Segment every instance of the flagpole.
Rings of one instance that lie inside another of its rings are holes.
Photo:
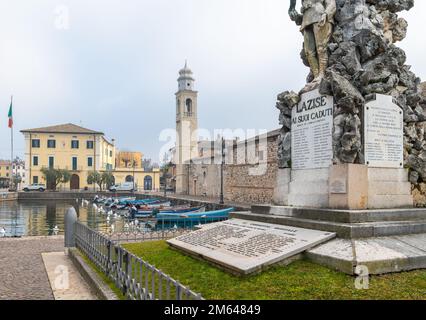
[[[13,191],[13,152],[14,154],[13,149],[14,145],[13,136],[13,128],[14,122],[13,124],[13,119],[12,117],[11,134],[11,170],[10,185],[9,189],[12,189]],[[13,94],[11,97],[11,106],[13,106]]]

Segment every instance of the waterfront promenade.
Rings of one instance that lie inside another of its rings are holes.
[[[87,285],[75,269],[68,258],[63,254],[64,250],[64,240],[63,236],[51,236],[47,237],[2,238],[0,238],[0,300],[32,300],[77,299],[96,299],[88,289]],[[60,265],[66,267],[69,272],[69,289],[65,290],[52,289],[54,286],[55,268]]]
[[[47,252],[56,252],[64,250],[64,241],[62,236],[56,236],[52,237],[30,237],[20,238],[0,239],[0,277],[2,284],[0,287],[0,300],[53,300],[54,298],[45,267],[42,258],[42,253]]]

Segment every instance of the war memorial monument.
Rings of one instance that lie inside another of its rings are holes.
[[[305,87],[279,94],[277,103],[282,127],[278,151],[279,169],[273,206],[253,206],[251,212],[235,212],[229,221],[204,227],[190,234],[168,241],[171,246],[208,260],[231,271],[246,274],[257,272],[274,263],[288,263],[297,258],[305,258],[349,274],[357,274],[361,265],[370,275],[426,268],[426,210],[414,208],[412,190],[426,180],[426,102],[419,92],[420,81],[406,63],[406,53],[395,44],[405,38],[409,23],[397,14],[413,8],[415,0],[302,0],[300,13],[296,8],[300,1],[290,0],[289,17],[295,22],[303,36],[302,61],[310,70]]]

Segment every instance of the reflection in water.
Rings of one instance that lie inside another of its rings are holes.
[[[66,210],[72,206],[76,209],[80,221],[84,222],[90,227],[94,229],[104,231],[108,230],[108,226],[105,216],[95,212],[91,205],[82,208],[74,199],[69,201],[26,201],[0,202],[0,226],[5,228],[7,237],[22,236],[42,236],[55,234],[55,227],[59,227],[59,234],[63,234],[64,228],[64,218]]]

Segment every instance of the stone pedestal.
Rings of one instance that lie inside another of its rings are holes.
[[[329,203],[328,180],[329,182],[329,168],[323,169],[293,170],[291,172],[291,180],[289,184],[289,188],[288,205],[299,207],[309,207],[324,208],[328,207]]]
[[[298,207],[357,210],[413,207],[414,202],[411,193],[411,185],[408,178],[408,171],[404,169],[404,112],[391,95],[372,94],[365,101],[362,112],[363,119],[342,115],[332,96],[326,95],[316,89],[296,96],[286,92],[281,98],[284,105],[291,106],[282,117],[291,112],[291,118],[283,122],[291,125],[284,128],[285,135],[291,134],[291,149],[285,139],[280,144],[281,159],[292,159],[279,163],[283,167],[291,165],[291,169],[280,169],[274,198],[277,204]],[[350,124],[356,125],[356,128],[342,135]],[[354,148],[350,147],[352,141],[358,141]]]
[[[275,191],[275,204],[296,207],[352,210],[407,208],[413,207],[413,198],[411,192],[411,185],[408,179],[408,170],[391,168],[372,168],[365,165],[345,164],[341,165],[334,165],[329,168],[305,170],[282,170]]]
[[[414,207],[414,202],[411,190],[411,184],[408,178],[408,170],[404,169],[380,168],[368,168],[368,208],[372,209],[393,208]]]
[[[355,165],[345,164],[343,165],[338,165],[332,166],[330,170],[329,191],[329,207],[333,209],[339,209],[362,210],[368,208],[369,180],[368,179],[368,167],[364,165]]]
[[[291,169],[278,169],[277,174],[273,200],[276,205],[288,205],[289,185],[289,184],[291,180]]]

